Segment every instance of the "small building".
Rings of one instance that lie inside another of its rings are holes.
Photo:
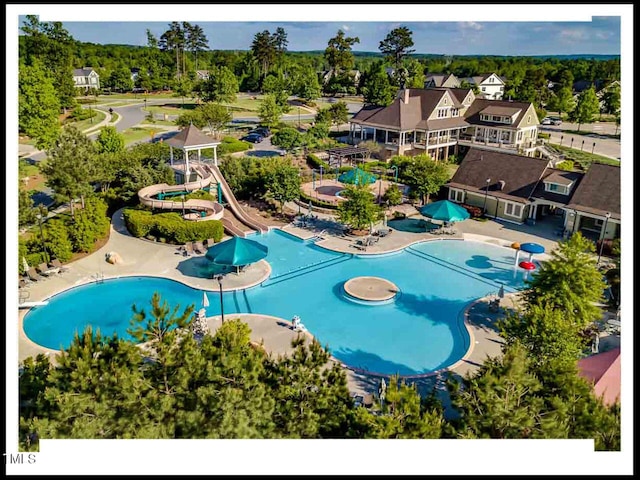
[[[579,231],[592,240],[620,238],[620,167],[594,163],[586,173],[554,169],[548,160],[509,153],[470,148],[447,187],[449,200],[482,208],[489,217],[518,224],[544,222],[553,223],[559,236],[565,236]]]
[[[131,81],[135,83],[139,76],[140,71],[141,69],[137,67],[134,67],[130,69],[130,75]]]
[[[449,88],[459,88],[461,83],[459,79],[455,75],[451,74],[443,74],[427,73],[424,88],[438,88],[442,87]]]
[[[479,91],[479,97],[494,100],[499,100],[503,98],[505,82],[504,79],[494,73],[488,73],[475,76],[463,78],[462,81],[466,81],[469,85],[478,87]]]
[[[89,67],[84,67],[82,68],[74,69],[73,74],[73,78],[75,87],[80,88],[84,88],[85,90],[92,89],[100,89],[99,76],[97,72],[93,68]]]
[[[210,75],[209,71],[207,70],[196,70],[196,76],[197,80],[203,81],[207,81],[209,79]]]

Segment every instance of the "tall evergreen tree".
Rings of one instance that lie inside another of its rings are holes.
[[[328,42],[328,46],[325,50],[324,55],[325,59],[329,66],[335,73],[337,75],[352,68],[354,63],[354,57],[352,51],[352,46],[360,41],[358,37],[345,37],[345,32],[340,29],[335,37],[331,38]]]
[[[407,26],[402,26],[392,30],[379,44],[379,50],[386,55],[388,60],[394,63],[396,71],[399,69],[403,58],[411,53],[415,52],[415,49],[410,49],[414,44],[412,37],[412,32]]]

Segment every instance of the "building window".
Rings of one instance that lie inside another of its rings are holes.
[[[449,193],[449,200],[458,203],[462,203],[464,199],[464,191],[450,188]]]
[[[603,224],[603,220],[601,219],[595,219],[594,224],[596,227],[601,228],[602,228]]]
[[[500,91],[503,92],[504,90],[504,86],[500,86]]]
[[[504,214],[511,217],[520,219],[522,214],[522,205],[508,202],[506,202],[505,205]]]
[[[457,117],[459,114],[459,110],[457,108],[453,108],[452,107],[451,112],[452,117]]]
[[[437,118],[443,118],[447,117],[447,110],[449,109],[438,109],[437,114]]]
[[[517,141],[521,141],[522,139],[523,132],[521,131],[519,131],[517,135]]]
[[[444,101],[444,105],[447,105],[448,100],[445,96]]]
[[[493,83],[494,82],[494,78],[492,77],[490,77],[489,80],[490,83]]]
[[[481,87],[481,91],[484,92],[486,92],[486,87],[482,86],[484,87]]]
[[[531,123],[531,117],[530,114],[527,118],[527,123]]]
[[[498,116],[493,116],[493,121],[496,122],[502,122],[502,117]]]
[[[568,186],[552,183],[546,183],[545,181],[545,190],[549,192],[552,192],[561,194],[565,195],[569,193],[569,188]]]

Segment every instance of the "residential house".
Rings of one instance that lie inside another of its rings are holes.
[[[210,75],[208,70],[196,70],[196,79],[202,81],[206,81],[208,80]]]
[[[320,74],[320,80],[322,85],[326,85],[330,80],[336,73],[334,69],[331,69],[326,71],[322,71]],[[350,70],[346,73],[353,79],[353,83],[355,87],[358,87],[362,73],[358,70]]]
[[[536,151],[538,119],[533,105],[528,103],[477,99],[471,89],[431,88],[427,89],[401,89],[392,104],[386,107],[365,106],[350,121],[350,137],[353,143],[369,139],[384,144],[383,157],[394,155],[414,155],[425,152],[438,161],[458,152],[458,145],[477,146],[488,149],[509,149],[531,155]]]
[[[97,72],[93,68],[89,67],[82,67],[84,68],[74,69],[73,74],[73,78],[75,87],[80,88],[84,88],[85,90],[92,89],[100,89],[99,76]]]
[[[451,74],[443,74],[427,73],[424,88],[438,88],[442,87],[449,88],[459,88],[461,82],[455,75]]]
[[[494,73],[489,73],[476,76],[468,77],[461,79],[461,81],[466,82],[473,87],[473,86],[477,86],[479,90],[479,96],[487,99],[498,100],[502,99],[504,92],[505,80]]]
[[[135,83],[139,76],[140,71],[141,69],[137,67],[134,67],[130,69],[130,75],[131,81]]]
[[[520,224],[525,223],[547,222],[554,225],[558,235],[568,235],[578,231],[595,240],[602,238],[616,238],[620,236],[620,167],[594,163],[586,173],[560,170],[552,167],[548,160],[509,153],[470,148],[448,185],[448,197],[451,201],[481,207],[489,217]]]

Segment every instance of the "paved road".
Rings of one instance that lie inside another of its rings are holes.
[[[555,126],[555,128],[550,128],[547,126],[540,126],[540,130],[546,133],[550,134],[550,143],[555,144],[559,144],[577,149],[582,149],[586,152],[593,153],[615,159],[620,160],[621,154],[621,143],[619,139],[614,139],[587,132],[583,135],[579,135],[571,133],[567,133]]]

